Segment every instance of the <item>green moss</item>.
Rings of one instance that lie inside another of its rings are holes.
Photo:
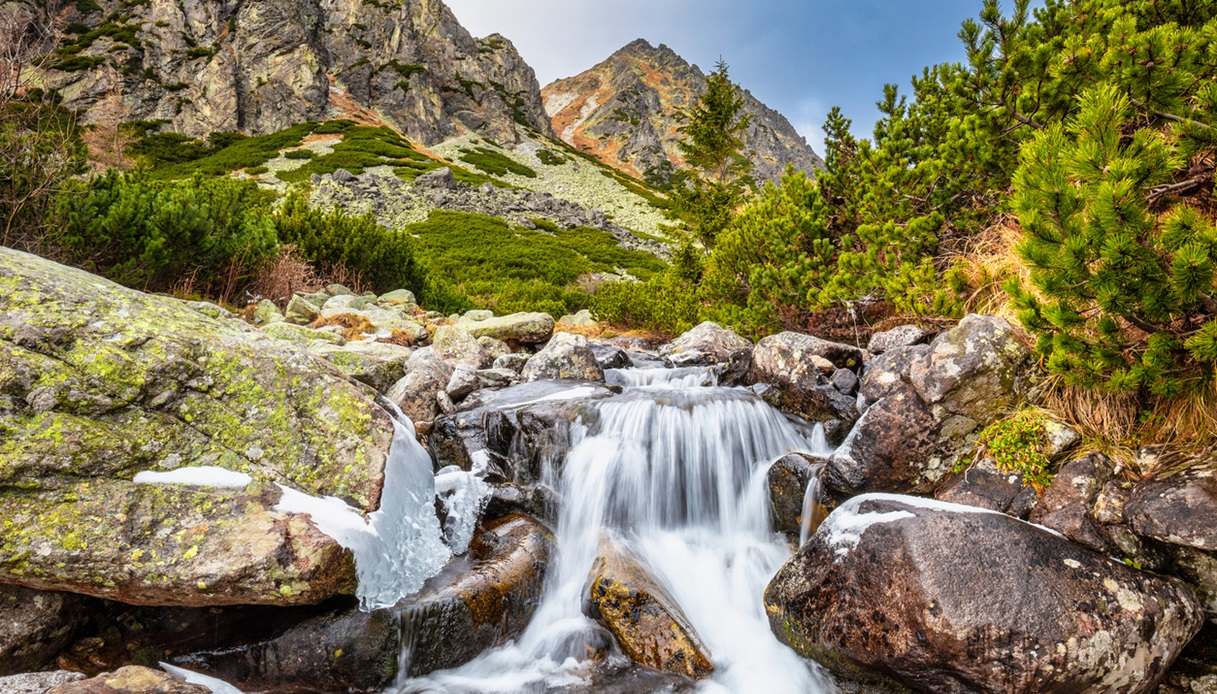
[[[538,158],[543,164],[551,166],[559,166],[567,163],[567,159],[548,149],[540,149],[537,153]]]
[[[1045,415],[1037,410],[1023,410],[993,423],[980,432],[977,442],[982,452],[991,457],[999,470],[1009,473],[1018,473],[1027,482],[1038,488],[1048,487],[1052,479],[1051,462],[1045,452],[1046,444]]]

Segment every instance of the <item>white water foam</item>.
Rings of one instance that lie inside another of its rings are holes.
[[[530,624],[518,641],[487,653],[463,667],[404,682],[397,692],[504,692],[539,691],[586,683],[599,664],[588,655],[604,648],[613,637],[582,613],[583,589],[603,531],[610,529],[620,534],[674,598],[706,646],[717,670],[701,687],[716,692],[812,693],[832,691],[832,685],[814,666],[777,641],[770,631],[762,603],[763,588],[790,554],[789,546],[770,526],[766,473],[772,460],[792,450],[827,453],[778,412],[745,390],[714,387],[658,388],[651,377],[632,375],[626,380],[653,383],[592,404],[598,415],[572,427],[573,445],[560,470],[550,470],[548,479],[564,500],[558,525],[556,559],[547,575],[544,596]]]
[[[394,605],[401,599],[417,592],[426,580],[440,572],[453,555],[444,542],[434,505],[435,489],[431,458],[416,439],[413,425],[405,415],[396,410],[394,421],[394,435],[386,464],[380,508],[365,519],[360,512],[335,497],[316,497],[279,485],[284,494],[274,510],[281,512],[307,514],[317,528],[354,554],[358,581],[357,594],[361,608],[367,610]]]

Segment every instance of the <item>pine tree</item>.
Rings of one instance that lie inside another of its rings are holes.
[[[1074,385],[1104,385],[1112,390],[1172,397],[1211,379],[1217,359],[1217,285],[1213,282],[1217,254],[1217,225],[1185,200],[1163,209],[1173,176],[1183,163],[1177,139],[1157,128],[1132,129],[1137,112],[1123,89],[1105,84],[1085,94],[1079,114],[1067,124],[1053,124],[1041,132],[1024,148],[1014,183],[1013,205],[1026,236],[1019,250],[1031,270],[1029,284],[1009,283],[1025,326],[1038,335],[1038,346],[1050,369]],[[1190,122],[1212,121],[1211,104],[1198,99],[1196,111],[1186,117]]]
[[[686,123],[681,128],[683,139],[677,144],[687,166],[674,176],[672,188],[672,212],[689,238],[701,243],[704,248],[712,247],[717,236],[728,224],[752,183],[750,178],[751,162],[743,153],[743,137],[751,118],[743,112],[745,102],[737,87],[730,80],[728,65],[720,59],[714,72],[707,77],[706,89],[698,101],[684,114]]]

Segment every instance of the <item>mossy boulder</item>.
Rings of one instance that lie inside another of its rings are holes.
[[[311,603],[354,587],[351,557],[303,518],[274,512],[281,484],[315,495],[334,495],[365,511],[377,508],[393,426],[371,391],[305,351],[232,318],[206,316],[186,302],[127,289],[96,276],[31,255],[0,248],[0,583],[85,594],[138,604],[186,605]],[[251,482],[242,489],[134,484],[137,472],[212,466],[248,475]]]

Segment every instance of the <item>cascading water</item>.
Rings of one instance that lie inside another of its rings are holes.
[[[464,667],[399,684],[397,692],[542,692],[584,685],[600,665],[590,657],[613,641],[606,631],[582,614],[583,591],[603,531],[612,530],[624,538],[661,585],[674,597],[715,662],[715,675],[700,687],[712,691],[781,693],[830,691],[833,685],[812,666],[777,641],[769,629],[761,600],[765,585],[789,555],[789,544],[770,527],[766,474],[772,460],[790,451],[826,452],[821,431],[811,437],[745,389],[716,387],[709,370],[655,370],[636,373],[617,371],[609,378],[628,386],[621,395],[595,402],[596,416],[572,424],[572,447],[560,468],[546,472],[562,499],[557,535],[557,557],[548,574],[545,592],[529,627],[516,643],[489,652]]]

